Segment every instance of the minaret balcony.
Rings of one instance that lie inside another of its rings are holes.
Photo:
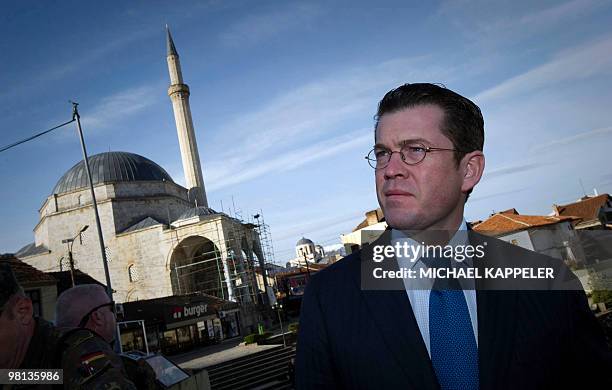
[[[175,85],[171,85],[168,89],[168,95],[171,96],[176,93],[180,93],[185,94],[189,97],[190,91],[188,85],[184,84],[173,84]]]

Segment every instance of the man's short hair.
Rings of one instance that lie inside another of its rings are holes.
[[[482,151],[484,143],[484,120],[479,107],[470,100],[443,86],[427,83],[407,83],[386,93],[379,103],[375,119],[377,128],[381,117],[386,114],[421,105],[436,105],[444,111],[444,118],[441,127],[441,131],[453,144],[458,151],[454,153],[457,164],[465,154],[477,150]]]
[[[77,327],[84,316],[94,307],[98,305],[98,301],[101,296],[107,297],[104,288],[97,284],[84,284],[75,286],[61,293],[57,299],[55,313],[55,324],[59,327]]]

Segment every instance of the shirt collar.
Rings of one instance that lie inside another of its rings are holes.
[[[469,244],[467,232],[467,223],[464,217],[459,227],[447,245],[455,246],[460,245],[465,245]],[[402,245],[405,241],[411,246],[417,246],[422,244],[407,236],[400,230],[392,229],[391,232],[391,244],[394,245],[399,242]],[[416,261],[410,261],[404,258],[397,258],[399,264],[404,265],[408,265],[409,268],[413,268],[418,262],[420,266],[424,266],[419,257]],[[452,261],[453,266],[458,266],[462,264],[468,266],[472,265],[472,257],[468,257],[462,262]]]

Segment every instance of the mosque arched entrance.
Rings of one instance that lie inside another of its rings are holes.
[[[180,242],[173,251],[170,262],[172,287],[173,295],[179,295],[200,292],[215,296],[224,299],[228,299],[229,295],[227,289],[224,265],[221,253],[218,247],[209,239],[199,236],[191,236]]]

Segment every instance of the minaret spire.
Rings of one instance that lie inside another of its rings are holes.
[[[166,24],[167,50],[167,60],[170,77],[170,86],[168,90],[168,94],[172,102],[179,142],[189,200],[195,205],[200,206],[208,207],[202,172],[195,134],[192,120],[189,99],[190,93],[189,88],[183,81],[179,57],[168,27]]]
[[[167,56],[169,56],[173,55],[178,57],[179,56],[176,50],[168,25],[166,23],[167,41]]]

